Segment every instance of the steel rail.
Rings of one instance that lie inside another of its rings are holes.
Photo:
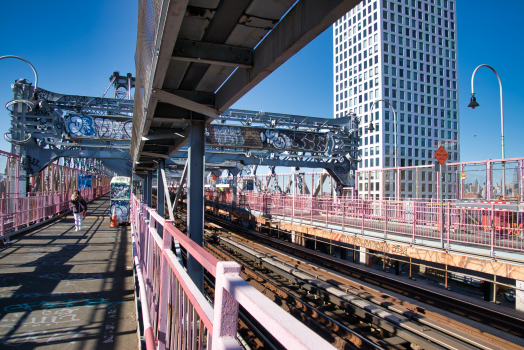
[[[345,264],[337,259],[324,257],[310,250],[297,245],[280,241],[277,242],[273,239],[257,233],[255,241],[263,242],[267,245],[285,252],[290,255],[293,255],[322,266],[328,264],[330,269],[342,272],[354,278],[374,284],[380,284],[382,288],[389,289],[401,294],[417,300],[424,298],[432,305],[474,320],[511,333],[518,336],[524,325],[522,321],[509,315],[494,311],[474,304],[466,303],[462,300],[445,295],[423,288],[422,286],[410,285],[406,289],[406,284],[391,278],[362,269],[358,267]],[[207,218],[222,225],[229,225],[231,231],[236,230],[248,231],[233,225],[226,221],[209,216]],[[498,326],[502,318],[506,328]],[[252,236],[255,233],[245,232]],[[424,323],[424,321],[418,321]]]

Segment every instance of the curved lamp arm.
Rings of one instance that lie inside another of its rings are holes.
[[[36,70],[32,64],[28,61],[25,59],[18,56],[11,55],[7,55],[5,56],[1,56],[0,59],[1,60],[8,58],[12,58],[21,60],[25,62],[31,67],[33,71],[35,76],[35,80],[34,89],[32,100],[36,100],[36,92],[38,85],[38,75]]]
[[[23,145],[27,143],[31,138],[31,133],[28,133],[27,139],[19,141],[17,140],[12,140],[5,132],[4,137],[4,139],[8,142],[12,144],[19,145]]]
[[[490,69],[494,72],[497,77],[499,83],[500,91],[500,99],[501,121],[501,133],[502,155],[502,159],[505,159],[504,138],[504,125],[503,102],[503,89],[501,80],[499,75],[495,69],[491,66],[486,64],[480,64],[474,71],[472,75],[471,81],[472,101],[473,104],[473,99],[476,105],[473,106],[469,105],[473,108],[477,106],[476,100],[474,97],[475,93],[474,92],[474,81],[475,75],[478,69],[482,67],[486,67]]]
[[[371,113],[375,104],[375,103],[382,102],[386,103],[392,110],[393,111],[394,123],[394,127],[393,125],[394,131],[394,143],[395,167],[399,166],[398,165],[397,156],[397,123],[396,112],[393,106],[388,100],[383,99],[379,99],[374,101],[371,107]]]
[[[14,104],[19,103],[23,103],[27,105],[29,109],[29,111],[32,111],[34,107],[34,105],[31,101],[25,100],[20,100],[16,99],[18,100],[12,100],[7,103],[6,102],[5,108],[10,112],[12,112],[13,111],[8,108]]]

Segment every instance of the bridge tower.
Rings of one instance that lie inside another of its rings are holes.
[[[135,78],[131,75],[133,74],[128,72],[126,76],[121,76],[117,70],[109,78],[110,82],[110,86],[108,88],[113,85],[113,98],[118,99],[125,99],[130,100],[135,98],[131,93],[131,90],[135,88]]]

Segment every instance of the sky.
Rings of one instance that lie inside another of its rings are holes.
[[[115,69],[122,74],[135,73],[134,60],[138,1],[128,0],[53,1],[49,2],[26,0],[22,1],[3,1],[0,16],[0,56],[15,55],[25,58],[34,65],[39,75],[39,86],[53,92],[91,96],[100,96],[109,84],[109,78]],[[457,20],[461,161],[472,161],[501,158],[501,131],[499,86],[496,76],[487,68],[481,68],[475,76],[475,92],[480,107],[474,110],[467,108],[471,95],[471,75],[479,64],[489,64],[497,70],[504,85],[505,158],[524,157],[524,149],[521,145],[524,128],[524,119],[518,105],[522,89],[519,82],[524,80],[524,66],[518,64],[524,56],[524,46],[519,42],[524,4],[522,0],[507,0],[499,2],[484,0],[457,0]],[[333,118],[333,57],[332,28],[329,28],[238,101],[232,108]],[[0,101],[2,105],[12,99],[11,85],[16,79],[25,78],[34,82],[34,75],[26,63],[13,59],[0,60]],[[3,108],[0,113],[0,135],[6,133],[10,125],[9,113]],[[11,146],[1,137],[0,150],[9,151]]]

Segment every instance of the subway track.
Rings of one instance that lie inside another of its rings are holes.
[[[441,315],[401,301],[395,298],[357,283],[348,281],[345,276],[388,289],[426,303],[438,299],[434,305],[442,307],[443,295],[429,291],[417,291],[395,280],[385,280],[383,275],[376,275],[353,266],[349,266],[342,260],[244,228],[229,221],[206,215],[206,248],[221,260],[234,260],[243,266],[242,277],[279,305],[309,326],[339,349],[524,349],[510,341],[482,332],[477,329]],[[244,331],[254,348],[279,348],[280,344],[272,344],[266,337],[261,341],[257,334],[256,326],[251,322],[251,330],[246,325]],[[184,214],[180,213],[179,224],[185,225]],[[459,309],[471,311],[471,306],[467,305]],[[484,321],[497,322],[484,315]],[[482,310],[472,310],[478,314]],[[242,325],[239,320],[239,333]],[[513,325],[519,326],[519,321]]]
[[[426,303],[434,301],[434,305],[446,309],[446,305],[456,306],[457,303],[463,303],[462,300],[443,300],[450,297],[420,288],[415,291],[410,284],[409,289],[403,284],[395,280],[384,281],[384,275],[378,275],[347,265],[341,260],[274,238],[243,228],[228,221],[207,215],[206,219],[208,227],[221,232],[221,236],[228,232],[245,238],[243,244],[249,244],[255,242],[281,250],[285,255],[273,250],[269,252],[259,252],[260,246],[256,247],[259,255],[256,260],[268,253],[272,256],[280,255],[279,259],[288,259],[288,263],[291,270],[299,268],[309,270],[308,274],[322,282],[316,282],[313,287],[308,287],[310,292],[319,293],[319,286],[327,280],[341,291],[358,290],[353,294],[362,295],[367,302],[368,309],[377,305],[395,305],[390,307],[389,311],[400,311],[400,315],[416,321],[421,324],[425,333],[429,329],[439,330],[439,336],[443,336],[442,340],[436,338],[431,340],[432,344],[439,341],[443,344],[450,343],[443,348],[461,348],[460,346],[454,347],[452,339],[444,339],[448,336],[466,339],[466,348],[501,349],[522,349],[522,347],[504,339],[481,332],[475,328],[436,313],[402,302],[397,299],[345,279],[344,275],[394,291],[398,293]],[[495,324],[498,320],[482,315],[482,308],[478,309],[478,305],[459,305],[461,310],[472,311],[474,315],[465,314],[474,320],[475,314],[481,314],[484,323]],[[333,298],[329,292],[320,292],[321,299],[328,299]],[[515,320],[513,332],[522,325],[520,320]],[[336,308],[347,307],[348,305],[339,303]],[[299,259],[289,259],[289,255],[293,255]],[[323,271],[324,267],[335,272],[329,272]],[[447,310],[456,312],[457,307]],[[296,280],[296,276],[287,278]],[[312,268],[311,263],[318,266]],[[333,285],[327,285],[328,290]],[[419,348],[429,348],[427,345]],[[509,316],[504,314],[498,314],[504,316]],[[321,273],[325,277],[320,277]]]
[[[234,261],[242,265],[243,269],[241,276],[249,283],[271,300],[312,329],[338,349],[403,349],[407,347],[388,346],[383,339],[373,339],[377,342],[382,341],[382,347],[356,332],[353,332],[343,324],[328,315],[331,311],[326,306],[324,301],[318,295],[310,293],[310,288],[304,289],[294,283],[294,281],[284,274],[270,271],[264,266],[250,263],[254,261],[239,250],[230,245],[218,244],[212,242],[216,237],[208,231],[206,249],[221,260]],[[263,349],[267,346],[275,348],[283,348],[276,341],[269,344],[265,343]],[[363,324],[360,328],[371,335],[371,327]],[[355,317],[354,324],[358,324],[359,319]]]
[[[244,235],[253,241],[279,250],[285,253],[310,262],[322,267],[326,268],[380,287],[422,302],[487,325],[524,339],[524,324],[523,320],[512,315],[495,311],[477,304],[466,303],[462,300],[427,289],[421,286],[411,284],[406,289],[406,284],[395,278],[391,278],[368,270],[334,257],[326,255],[304,247],[262,234],[252,230],[248,230],[232,223],[232,222],[207,215],[205,220],[221,225],[226,229]],[[430,311],[425,310],[426,315]]]

